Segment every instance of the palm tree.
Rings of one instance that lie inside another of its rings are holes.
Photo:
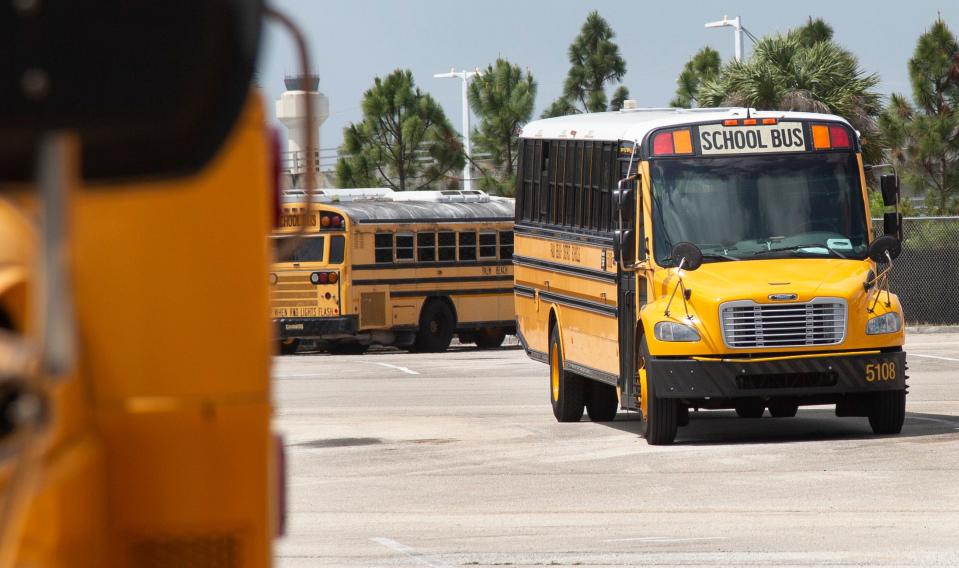
[[[804,28],[787,34],[763,38],[755,44],[752,56],[746,60],[728,62],[717,77],[703,81],[699,88],[699,103],[703,106],[743,106],[766,109],[830,113],[845,117],[862,135],[864,159],[867,163],[876,163],[882,158],[882,146],[878,138],[877,118],[882,108],[880,95],[874,90],[880,79],[874,74],[867,74],[861,70],[855,56],[829,39],[821,39],[825,34],[819,29],[817,41],[811,41]]]

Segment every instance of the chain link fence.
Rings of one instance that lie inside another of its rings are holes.
[[[959,324],[959,302],[955,301],[959,293],[959,216],[953,217],[908,217],[903,220],[903,250],[901,256],[894,261],[894,267],[890,277],[890,287],[901,299],[908,324]],[[883,235],[883,222],[881,218],[872,220],[876,236]]]

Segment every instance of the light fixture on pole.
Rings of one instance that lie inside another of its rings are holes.
[[[743,35],[744,31],[755,43],[755,37],[747,30],[743,27],[739,15],[732,20],[725,16],[722,20],[705,24],[705,28],[733,27],[735,31],[734,37],[735,43],[735,60],[740,61],[743,55]]]
[[[451,68],[450,72],[446,73],[435,74],[433,78],[460,78],[462,81],[462,126],[464,141],[464,152],[467,159],[463,171],[463,176],[464,180],[463,187],[464,190],[470,190],[472,181],[470,157],[471,156],[470,125],[468,97],[468,85],[471,78],[482,73],[478,68],[473,71],[455,71],[455,68]]]

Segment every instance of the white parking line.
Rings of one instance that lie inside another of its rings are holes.
[[[366,362],[373,364],[393,369],[398,370],[407,374],[416,375],[421,374],[408,368],[400,366],[387,363],[377,362]]]
[[[369,539],[370,540],[405,555],[415,562],[419,564],[436,568],[452,568],[452,566],[429,556],[423,554],[408,546],[391,539],[379,537]]]
[[[916,356],[914,357],[927,358],[941,360],[951,361],[955,362],[959,362],[959,358],[955,358],[940,356],[923,354],[919,354],[914,352],[908,352],[906,357]]]

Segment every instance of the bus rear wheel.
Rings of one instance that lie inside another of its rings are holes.
[[[905,414],[906,390],[896,390],[894,391],[882,391],[877,393],[868,417],[871,428],[875,434],[896,434],[900,433],[904,422]]]
[[[474,333],[474,340],[478,348],[483,349],[490,349],[500,347],[505,339],[506,333],[505,329],[501,328],[483,328]]]
[[[640,356],[639,367],[641,379],[645,376],[646,385],[645,394],[646,400],[642,402],[641,406],[643,410],[642,423],[642,432],[649,445],[665,445],[672,444],[676,436],[680,419],[679,402],[673,399],[658,397],[656,391],[656,379],[648,374],[646,363],[650,357],[645,336],[640,342]]]
[[[291,339],[285,339],[279,341],[279,353],[282,355],[291,355],[296,353],[298,349],[300,344],[300,340],[295,338]]]
[[[550,373],[550,400],[555,418],[560,422],[577,422],[581,420],[584,410],[584,380],[580,376],[564,370],[562,349],[558,329],[554,327],[550,335],[549,353]]]
[[[614,420],[618,410],[619,402],[617,390],[614,386],[596,381],[589,381],[589,386],[586,398],[586,412],[592,422],[606,422]]]
[[[452,340],[455,327],[455,319],[452,312],[446,303],[441,300],[429,300],[422,310],[418,329],[412,351],[421,352],[442,352],[448,348]]]

